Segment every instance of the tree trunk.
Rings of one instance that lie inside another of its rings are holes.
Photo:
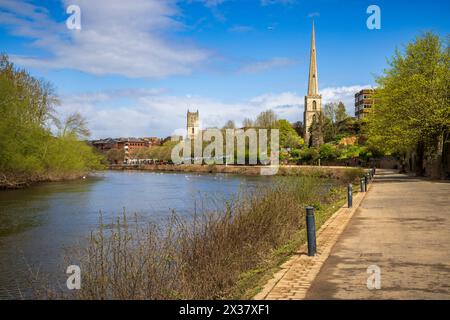
[[[425,171],[424,170],[424,152],[425,150],[424,143],[423,141],[419,141],[417,145],[416,152],[416,176],[424,176]]]

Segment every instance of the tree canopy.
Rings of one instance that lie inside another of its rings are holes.
[[[387,152],[404,153],[415,150],[421,153],[425,151],[434,152],[439,142],[448,144],[450,125],[450,105],[449,101],[450,93],[450,62],[448,45],[445,49],[438,35],[428,32],[408,44],[404,52],[397,50],[389,64],[389,68],[384,71],[384,75],[377,79],[379,86],[374,95],[375,103],[368,118],[368,140],[371,145]]]

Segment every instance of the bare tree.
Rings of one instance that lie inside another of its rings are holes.
[[[90,136],[90,132],[87,126],[87,121],[80,113],[76,112],[67,117],[63,123],[56,119],[55,120],[55,124],[59,130],[59,134],[62,138],[72,134],[76,136],[77,138],[81,139],[85,139]]]
[[[224,126],[223,125],[223,129],[235,129],[236,127],[235,122],[232,120],[228,120]]]
[[[261,112],[258,116],[255,123],[256,126],[262,128],[272,128],[277,125],[276,124],[278,119],[277,116],[274,111],[270,110],[266,110],[268,111]]]

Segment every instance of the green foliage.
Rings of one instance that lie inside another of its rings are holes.
[[[404,153],[415,149],[420,143],[429,149],[433,149],[439,137],[450,130],[450,108],[449,99],[450,65],[449,50],[443,47],[438,36],[432,33],[426,33],[407,46],[403,55],[400,51],[396,52],[390,63],[390,68],[385,71],[384,75],[377,80],[379,87],[374,96],[376,102],[368,119],[368,141],[371,146],[387,152],[393,152]]]
[[[53,108],[57,103],[57,99],[50,84],[32,77],[25,71],[16,69],[13,64],[9,62],[8,57],[3,55],[0,59],[0,171],[1,176],[0,186],[11,186],[32,180],[62,178],[79,174],[83,174],[87,171],[100,168],[101,157],[97,154],[84,142],[79,141],[78,138],[88,133],[84,120],[81,116],[77,115],[70,116],[61,128],[58,137],[53,136],[47,124],[52,120],[59,127],[60,123],[54,116]]]
[[[321,159],[328,160],[334,160],[340,156],[340,151],[335,145],[329,144],[324,144],[320,146],[319,153]]]
[[[279,130],[280,146],[286,148],[297,148],[303,145],[304,144],[304,140],[299,136],[297,132],[290,123],[286,120],[282,119],[283,120],[278,120],[277,125],[277,127]]]

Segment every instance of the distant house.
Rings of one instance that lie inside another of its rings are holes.
[[[149,148],[152,146],[160,145],[161,140],[157,138],[108,138],[106,139],[96,140],[91,142],[92,146],[101,152],[105,153],[113,149],[118,150],[124,150],[124,161],[135,159],[137,154],[141,151]]]

